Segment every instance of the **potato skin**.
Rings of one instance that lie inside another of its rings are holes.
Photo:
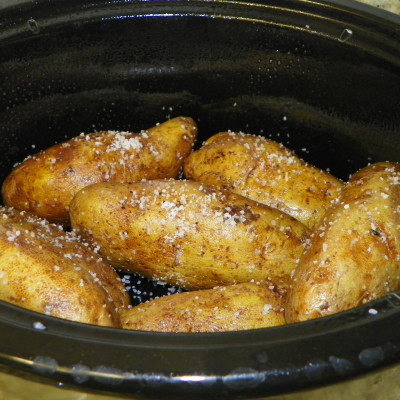
[[[114,327],[120,327],[119,311],[130,304],[128,294],[114,269],[86,246],[79,242],[76,236],[63,230],[58,226],[53,225],[26,212],[4,207],[0,207],[0,300],[34,311],[69,320],[90,324]]]
[[[98,182],[130,182],[144,179],[173,178],[177,177],[181,171],[184,158],[191,152],[197,133],[197,126],[191,118],[177,117],[138,134],[125,132],[108,131],[79,136],[68,141],[49,148],[33,156],[29,157],[12,171],[3,183],[2,190],[3,200],[6,205],[31,212],[52,222],[68,226],[69,222],[68,208],[73,195],[83,187]]]
[[[122,327],[126,329],[149,331],[189,333],[200,332],[220,332],[262,328],[286,324],[283,314],[283,302],[281,296],[266,286],[248,283],[243,283],[235,285],[196,291],[179,293],[149,301],[121,313]]]
[[[203,289],[251,281],[260,282],[269,281],[275,285],[286,287],[296,261],[301,254],[310,231],[302,224],[286,214],[231,192],[194,182],[173,180],[156,180],[129,184],[117,183],[107,183],[91,185],[78,192],[71,203],[70,212],[72,226],[75,232],[99,248],[99,252],[113,265],[119,268],[190,289]]]
[[[400,288],[400,164],[383,162],[370,165],[355,173],[343,191],[340,200],[329,209],[320,224],[313,233],[310,246],[305,252],[294,274],[293,283],[289,292],[286,310],[286,318],[288,322],[296,322],[325,316],[352,308],[383,296],[390,292]]]
[[[242,133],[221,132],[208,139],[200,149],[194,152],[185,160],[184,167],[185,178],[228,189],[234,192],[279,209],[299,220],[309,228],[313,228],[322,217],[329,206],[331,201],[338,197],[343,186],[342,182],[326,172],[306,163],[281,144],[261,137]]]

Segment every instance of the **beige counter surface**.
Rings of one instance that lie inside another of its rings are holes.
[[[260,398],[259,400],[368,400],[400,400],[400,382],[398,378],[400,370],[400,365],[369,375],[363,376],[353,380],[343,382],[328,386],[287,395]],[[55,384],[51,386],[27,380],[0,372],[0,400],[119,400],[129,400],[125,397],[91,394],[79,391],[63,389]],[[130,400],[138,400],[143,397],[129,396]],[[185,400],[192,400],[188,398]]]
[[[381,8],[391,12],[396,13],[400,15],[400,0],[357,0],[366,4],[367,4]]]

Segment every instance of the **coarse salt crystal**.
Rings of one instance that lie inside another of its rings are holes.
[[[33,325],[34,329],[41,330],[47,330],[47,327],[41,322],[39,321],[35,321],[37,322],[33,322]]]
[[[273,308],[271,304],[265,304],[263,307],[262,314],[265,315],[269,314],[270,310]]]
[[[137,150],[142,149],[143,145],[140,140],[140,138],[136,137],[126,138],[123,134],[119,133],[116,133],[114,137],[114,141],[108,146],[107,151],[108,152],[124,149],[122,150]]]

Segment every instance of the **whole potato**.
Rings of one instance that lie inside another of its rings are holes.
[[[52,222],[68,226],[69,222],[68,208],[73,195],[82,188],[95,182],[130,182],[144,179],[173,178],[177,177],[181,171],[184,158],[191,152],[197,133],[196,123],[190,118],[178,117],[137,134],[125,132],[108,131],[79,136],[64,143],[58,144],[33,156],[29,157],[12,171],[3,183],[2,194],[5,205],[12,206],[18,209],[29,211]]]
[[[261,137],[242,133],[221,132],[208,139],[200,149],[194,152],[185,160],[184,171],[185,177],[199,182],[224,188],[281,210],[297,219],[310,228],[314,227],[324,214],[331,201],[339,196],[343,185],[341,181],[326,172],[306,163],[281,144]]]
[[[119,268],[190,289],[201,289],[244,282],[270,282],[275,285],[286,287],[291,273],[304,248],[309,232],[305,226],[285,213],[231,192],[194,182],[177,180],[156,180],[129,184],[117,183],[94,184],[79,191],[70,204],[71,223],[75,232],[99,247],[99,252],[113,265]]]
[[[115,327],[120,327],[119,311],[130,304],[128,294],[114,269],[86,246],[78,241],[75,235],[63,231],[60,227],[53,225],[26,212],[4,207],[0,207],[0,300],[34,311],[65,319],[91,324]]]
[[[341,197],[327,212],[321,223],[313,232],[310,246],[305,252],[294,274],[293,283],[290,290],[286,310],[287,322],[293,322],[316,318],[346,310],[368,302],[400,288],[400,164],[383,162],[370,165],[354,174],[343,191]]]
[[[266,286],[248,283],[197,291],[178,293],[153,300],[124,311],[121,314],[122,328],[136,330],[170,332],[219,332],[263,328],[286,324],[283,314],[283,302],[281,296]]]

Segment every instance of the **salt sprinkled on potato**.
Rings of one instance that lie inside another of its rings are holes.
[[[200,149],[194,152],[185,160],[184,169],[185,178],[224,188],[281,210],[292,216],[311,228],[321,219],[331,202],[339,196],[343,185],[341,181],[326,172],[306,163],[281,144],[262,137],[241,133],[221,132],[208,139]]]
[[[114,327],[120,327],[119,312],[130,304],[128,295],[120,279],[114,269],[73,234],[62,230],[60,226],[53,225],[26,212],[0,206],[0,299],[18,306],[34,311],[61,318],[84,323]]]
[[[302,253],[310,231],[300,222],[280,211],[228,191],[191,181],[163,180],[129,183],[103,183],[91,185],[78,192],[71,203],[70,212],[72,226],[75,231],[98,248],[100,253],[115,267],[189,289],[201,289],[247,282],[267,282],[283,288],[287,287],[290,275]]]
[[[191,118],[177,117],[138,134],[128,132],[108,131],[79,136],[68,141],[54,146],[28,158],[13,170],[3,183],[2,194],[5,205],[28,211],[51,222],[69,226],[69,204],[74,194],[85,186],[98,182],[131,182],[146,179],[177,178],[182,170],[183,159],[191,153],[197,134],[197,126]]]
[[[330,208],[321,222],[315,229],[311,237],[310,244],[301,259],[293,277],[293,283],[289,293],[286,311],[287,322],[296,322],[320,317],[340,312],[366,303],[384,296],[390,292],[400,289],[400,163],[381,162],[367,166],[353,175],[344,189],[341,196]]]
[[[175,294],[150,301],[122,312],[121,319],[123,328],[133,330],[188,333],[201,332],[217,332],[236,331],[284,325],[285,321],[283,314],[283,301],[281,295],[265,286],[247,283],[230,286]]]

